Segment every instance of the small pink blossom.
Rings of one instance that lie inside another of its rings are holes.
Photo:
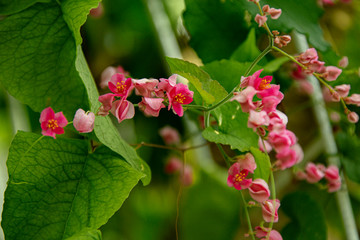
[[[262,16],[258,14],[255,16],[255,22],[259,24],[259,27],[261,27],[266,23],[267,19],[267,18],[266,16]]]
[[[167,162],[165,166],[165,172],[168,174],[173,174],[173,173],[181,171],[182,167],[183,167],[183,163],[179,158],[175,157],[171,157]]]
[[[333,165],[329,166],[325,171],[325,178],[330,182],[336,181],[340,179],[339,170],[337,166]]]
[[[159,133],[163,140],[166,145],[175,145],[180,143],[180,136],[178,130],[174,128],[169,126],[164,126],[166,127],[161,128],[159,132]]]
[[[340,96],[340,97],[344,98],[348,96],[350,89],[350,85],[348,84],[344,84],[340,85],[334,87],[336,88],[334,88],[336,91]]]
[[[348,104],[352,104],[357,106],[360,107],[360,94],[352,94],[351,96],[344,98],[344,99],[347,105]]]
[[[313,48],[309,48],[311,49],[307,49],[304,53],[300,54],[297,58],[297,60],[303,64],[307,64],[311,62],[311,61],[318,60],[318,58],[317,51]]]
[[[321,61],[315,60],[310,61],[308,64],[304,64],[307,66],[307,69],[304,70],[305,73],[310,74],[314,73],[315,72],[322,73],[326,71],[326,68],[324,66],[325,63]]]
[[[265,236],[267,236],[270,229],[269,228],[261,227],[257,226],[256,228],[255,226],[255,234],[257,238],[267,237]],[[279,232],[273,229],[273,230],[270,231],[269,240],[283,240],[283,239]],[[261,239],[262,240],[266,238]]]
[[[327,184],[328,188],[328,192],[333,192],[337,191],[341,188],[342,182],[341,184],[341,179],[337,180],[339,181],[334,181],[330,182]]]
[[[61,134],[65,133],[63,128],[69,123],[62,112],[55,113],[53,109],[50,107],[44,109],[41,113],[39,121],[40,121],[42,131],[42,135],[46,136],[50,136],[54,138],[55,139],[56,138],[56,134]]]
[[[270,195],[270,191],[267,183],[262,179],[259,178],[254,180],[253,179],[252,183],[249,188],[249,193],[253,199],[260,203],[264,202],[268,199]]]
[[[173,88],[172,88],[170,92],[166,93],[168,97],[169,101],[168,109],[172,108],[174,112],[175,113],[181,117],[183,116],[183,109],[182,105],[188,104],[192,102],[193,100],[193,95],[194,93],[187,88],[189,87],[181,83],[179,83]]]
[[[329,66],[325,68],[325,72],[321,75],[326,79],[324,80],[331,81],[335,81],[338,77],[341,74],[342,70],[334,66]]]
[[[124,75],[119,73],[115,73],[111,78],[111,79],[108,84],[110,91],[112,91],[115,95],[116,96],[127,98],[127,97],[132,89],[134,88],[131,77],[126,79]]]
[[[281,152],[283,149],[288,148],[296,143],[296,137],[294,133],[288,130],[277,132],[279,131],[273,131],[269,133],[269,136],[268,140],[275,150],[277,152]]]
[[[280,206],[280,202],[277,198],[275,201],[271,199],[271,200],[269,199],[262,203],[262,212],[263,218],[265,221],[266,222],[271,222],[272,220],[272,218],[274,218],[274,222],[278,222],[278,209]]]
[[[268,97],[264,97],[261,102],[262,108],[262,110],[266,112],[266,113],[270,113],[276,111],[276,109],[279,103],[281,102],[282,98],[280,98],[276,96],[266,96]]]
[[[228,171],[228,176],[227,183],[229,187],[233,187],[238,190],[246,189],[247,188],[251,185],[252,181],[252,179],[247,179],[246,176],[247,178],[249,172],[253,173],[256,167],[256,164],[253,156],[249,153],[248,153],[231,166]]]
[[[98,99],[102,104],[99,110],[98,115],[102,116],[106,116],[108,115],[110,110],[112,109],[112,105],[114,100],[115,94],[109,93],[108,94],[100,95]]]
[[[176,85],[177,74],[172,74],[168,79],[162,78],[160,78],[160,83],[158,85],[158,89],[156,91],[156,95],[159,97],[163,97],[165,96],[164,92],[170,92]]]
[[[93,131],[95,119],[95,115],[93,112],[89,112],[87,113],[82,109],[78,109],[75,114],[73,121],[73,125],[77,131],[78,131],[81,133],[87,133]]]
[[[163,98],[159,98],[143,97],[141,102],[139,104],[139,109],[143,111],[144,112],[146,116],[150,116],[157,117],[159,116],[159,111],[163,108],[165,108],[165,105],[162,103],[164,99]]]
[[[313,163],[308,163],[305,169],[307,176],[307,178],[306,178],[309,183],[315,183],[321,180],[325,175],[324,173],[319,166],[320,165],[316,165]]]
[[[249,86],[240,92],[234,92],[234,97],[230,100],[232,101],[237,100],[240,104],[243,112],[248,112],[251,110],[255,110],[256,107],[255,106],[253,102],[253,98],[257,91],[251,86]]]
[[[300,144],[296,143],[294,145],[290,147],[290,148],[294,150],[296,154],[296,164],[300,163],[303,159],[304,157],[304,153],[302,147],[301,148]]]
[[[287,35],[283,35],[281,36],[275,36],[274,43],[280,48],[281,48],[288,45],[291,41],[291,36]]]
[[[357,113],[353,112],[349,112],[347,115],[347,118],[349,122],[353,123],[357,123],[359,121],[359,117]]]
[[[101,74],[101,80],[99,84],[102,89],[104,89],[108,87],[108,83],[111,79],[111,78],[114,74],[119,73],[123,74],[125,77],[129,75],[129,73],[122,68],[124,67],[120,66],[116,67],[116,68],[112,66],[108,66],[110,67],[105,68]]]
[[[262,9],[264,13],[264,14],[269,15],[270,15],[272,19],[278,19],[280,16],[282,11],[281,10],[281,9],[270,8],[269,5],[264,5]]]
[[[265,126],[269,125],[270,120],[266,112],[264,111],[257,112],[257,111],[250,110],[249,114],[248,123],[248,127],[251,128],[253,128],[255,132],[257,128],[261,126]]]
[[[347,67],[349,63],[348,58],[349,57],[345,56],[341,58],[338,64],[338,66],[342,68],[346,68]]]
[[[133,117],[135,113],[134,105],[130,102],[124,99],[119,100],[115,101],[112,107],[111,112],[118,120],[119,124],[122,120],[134,118]]]
[[[144,79],[146,78],[138,80],[133,79],[133,83],[135,88],[135,94],[141,96],[151,98],[149,97],[154,97],[155,93],[155,89],[159,82],[157,79]]]
[[[284,148],[276,154],[277,162],[276,160],[276,165],[282,170],[289,168],[293,166],[297,163],[298,159],[298,156],[295,150],[289,147],[285,148]]]

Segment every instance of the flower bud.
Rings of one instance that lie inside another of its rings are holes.
[[[318,166],[313,163],[308,163],[306,167],[306,170],[307,178],[306,178],[309,183],[315,183],[319,181],[323,178],[325,174],[324,174],[322,170],[321,172],[321,168],[318,164]]]
[[[267,20],[267,17],[266,16],[262,16],[258,14],[255,16],[255,20],[257,24],[258,22],[259,26],[259,27],[263,26]]]
[[[252,181],[252,183],[249,188],[249,193],[253,199],[260,203],[262,203],[266,201],[269,197],[270,195],[270,191],[268,185],[264,180],[259,178]]]
[[[271,199],[272,200],[268,199],[270,200],[266,200],[263,204],[262,202],[262,214],[265,221],[266,222],[271,222],[272,220],[272,218],[274,218],[274,222],[278,222],[278,209],[280,206],[280,202],[277,198],[275,201]]]
[[[87,133],[93,131],[95,118],[95,114],[93,112],[85,113],[86,112],[82,109],[78,109],[75,114],[73,121],[73,125],[77,131],[78,131],[81,133]]]
[[[359,119],[359,115],[358,117],[357,113],[353,112],[349,112],[347,115],[348,121],[352,123],[357,123]]]

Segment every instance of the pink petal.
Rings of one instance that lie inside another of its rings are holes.
[[[54,110],[50,107],[47,107],[49,108],[45,108],[41,113],[40,118],[40,123],[45,122],[46,122],[51,119],[54,119],[55,115],[55,114]]]

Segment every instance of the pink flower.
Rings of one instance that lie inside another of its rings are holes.
[[[276,154],[277,162],[276,160],[276,165],[282,170],[289,168],[293,166],[297,163],[298,158],[297,154],[295,150],[289,147],[285,148],[284,148]]]
[[[134,105],[130,102],[124,99],[119,100],[115,101],[112,107],[111,112],[118,120],[119,124],[122,120],[134,118],[133,117],[135,113]]]
[[[334,88],[336,91],[340,96],[340,97],[344,98],[348,96],[350,89],[350,85],[346,84],[342,84],[342,85],[335,86],[335,88]]]
[[[360,94],[352,94],[351,96],[347,97],[344,99],[347,105],[348,104],[352,104],[357,106],[360,107]]]
[[[259,178],[252,181],[252,183],[249,188],[249,193],[253,199],[260,203],[264,202],[268,199],[270,195],[270,191],[268,185],[264,180]]]
[[[246,155],[241,158],[229,168],[228,172],[228,176],[227,183],[229,187],[233,187],[238,190],[246,189],[247,188],[251,185],[252,181],[252,179],[246,179],[247,176],[250,171],[252,174],[256,167],[256,164],[253,156],[249,153],[246,154]]]
[[[248,123],[248,127],[251,128],[253,128],[255,132],[257,128],[261,126],[265,126],[269,125],[270,120],[266,112],[264,111],[257,112],[257,111],[250,110],[249,114]]]
[[[349,112],[347,115],[348,121],[352,123],[357,123],[359,120],[359,115],[358,117],[357,113],[353,112]]]
[[[115,67],[111,66],[110,66],[103,70],[103,71],[101,74],[101,79],[100,84],[99,84],[102,89],[104,89],[108,87],[108,83],[111,79],[111,78],[114,74],[119,73],[123,74],[124,76],[128,76],[129,74],[128,72],[124,70],[122,66]]]
[[[268,113],[276,111],[276,109],[279,103],[281,102],[282,98],[280,98],[276,96],[266,96],[268,97],[264,97],[261,102],[262,108],[262,110]]]
[[[305,73],[310,74],[314,73],[315,72],[323,73],[326,69],[324,66],[325,63],[321,61],[315,60],[310,61],[309,63],[305,64],[307,67],[308,68],[304,70]]]
[[[232,101],[237,100],[240,104],[243,112],[248,112],[251,110],[255,110],[256,107],[255,106],[253,102],[253,98],[257,91],[251,86],[249,86],[240,92],[234,92],[234,97],[230,100]]]
[[[272,218],[274,218],[274,222],[278,222],[278,209],[280,206],[280,202],[277,198],[275,201],[269,199],[262,203],[262,212],[263,218],[265,221],[266,222],[271,222],[272,220]]]
[[[303,64],[307,64],[311,62],[311,61],[318,60],[318,58],[317,51],[313,48],[309,48],[311,49],[307,49],[304,53],[300,54],[297,58],[297,60]]]
[[[39,121],[41,122],[42,135],[46,136],[50,136],[54,138],[55,139],[56,138],[56,134],[62,134],[64,133],[64,129],[63,129],[68,123],[67,119],[65,117],[62,112],[55,113],[53,109],[50,107],[44,109],[41,113]]]
[[[263,26],[266,22],[267,21],[267,17],[266,16],[262,16],[258,14],[255,16],[255,22],[259,24],[259,27]]]
[[[158,89],[156,91],[156,95],[159,97],[163,97],[165,96],[164,91],[166,92],[170,92],[176,85],[177,74],[172,74],[168,79],[160,78],[160,83],[158,85]]]
[[[100,95],[98,99],[102,104],[99,110],[98,114],[101,116],[107,116],[112,108],[113,101],[115,96],[115,94],[109,93],[108,94]]]
[[[95,114],[93,112],[85,113],[86,112],[82,109],[78,109],[75,114],[73,121],[73,125],[77,131],[78,131],[81,133],[87,133],[93,131],[95,118]]]
[[[272,19],[278,19],[280,16],[282,11],[281,10],[281,9],[270,8],[269,5],[264,5],[262,9],[265,14],[270,15]]]
[[[277,132],[279,131],[273,131],[269,133],[269,136],[268,140],[275,150],[277,152],[281,152],[283,149],[288,148],[296,143],[296,137],[294,133],[288,130]]]
[[[341,58],[338,64],[338,66],[342,68],[346,68],[347,67],[349,63],[348,58],[347,56],[343,56],[345,57]]]
[[[180,143],[180,136],[178,131],[174,128],[169,126],[164,126],[166,127],[161,128],[159,132],[159,133],[166,145],[171,145],[175,144],[175,145]]]
[[[255,234],[257,238],[259,238],[266,237],[270,229],[269,228],[261,227],[257,226],[256,228],[255,226]],[[279,232],[273,229],[273,230],[270,231],[269,240],[283,240],[283,239]],[[264,238],[260,240],[265,240],[265,238]]]
[[[162,103],[164,99],[163,98],[159,98],[143,97],[141,102],[139,104],[139,109],[143,111],[144,112],[146,116],[150,116],[157,117],[159,116],[159,111],[166,106]]]
[[[272,149],[272,147],[270,143],[266,140],[262,140],[260,136],[258,142],[259,148],[263,153],[264,151],[264,146],[262,146],[265,144],[266,153],[267,152],[269,153]],[[264,141],[264,144],[263,143]]]
[[[332,165],[328,167],[325,171],[325,177],[329,182],[336,181],[340,179],[339,170],[337,166]]]
[[[133,79],[133,81],[135,89],[135,94],[141,96],[151,98],[149,97],[154,97],[155,93],[155,89],[159,82],[157,79],[143,79],[137,80]]]
[[[181,83],[177,84],[175,87],[171,89],[171,91],[166,93],[168,97],[169,101],[168,109],[170,110],[171,106],[173,109],[174,113],[175,113],[181,117],[183,116],[183,109],[182,105],[191,103],[193,100],[193,92],[189,90],[187,86]]]
[[[341,74],[342,70],[334,66],[329,66],[325,68],[325,72],[321,75],[326,79],[324,80],[331,81],[335,81],[338,77]]]
[[[291,36],[287,35],[284,35],[280,36],[276,36],[274,40],[274,42],[277,46],[281,48],[288,45],[291,41]]]
[[[333,192],[338,191],[341,187],[341,179],[337,180],[339,181],[334,181],[330,182],[327,184],[328,188],[328,192]]]
[[[109,88],[115,95],[116,96],[127,98],[127,97],[132,89],[134,88],[132,81],[132,79],[130,78],[125,79],[125,77],[123,74],[117,73],[111,77],[111,79],[108,84]]]
[[[325,175],[323,171],[321,171],[321,165],[320,168],[318,164],[318,166],[313,163],[308,163],[305,170],[306,170],[307,178],[306,178],[309,183],[315,183],[321,180]]]
[[[183,166],[183,164],[181,160],[179,158],[175,157],[171,157],[167,162],[165,166],[165,172],[169,174],[172,174],[181,170]]]

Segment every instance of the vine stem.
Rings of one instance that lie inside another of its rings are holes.
[[[314,76],[309,76],[308,80],[312,85],[314,90],[312,95],[310,97],[314,104],[314,113],[320,129],[320,132],[324,146],[325,151],[327,155],[327,162],[333,165],[340,166],[340,161],[336,144],[329,119],[327,113],[321,90],[319,83]],[[346,235],[346,240],[359,240],[356,225],[348,192],[346,183],[343,180],[342,189],[336,192],[336,197],[338,206],[342,219]],[[305,36],[295,32],[293,35],[295,42],[298,51],[302,52],[306,51],[309,47],[306,40]],[[341,178],[345,181],[343,171],[340,171]]]
[[[243,197],[243,193],[244,192],[240,191],[241,198],[243,202],[244,206],[245,214],[247,222],[249,228],[249,232],[253,240],[255,240],[255,238],[252,226],[251,221],[248,210],[247,203],[245,200],[244,195]]]

